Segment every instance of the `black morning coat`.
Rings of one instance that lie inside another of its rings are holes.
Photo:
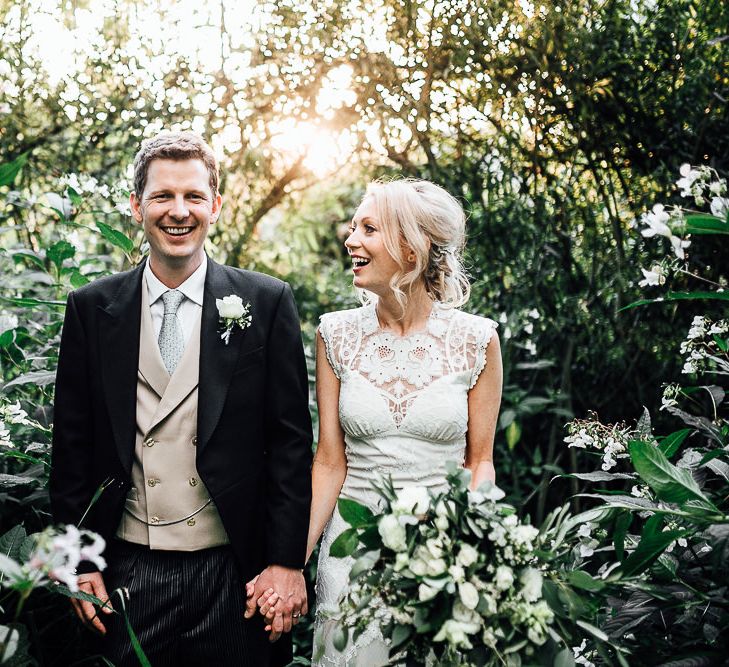
[[[201,324],[196,465],[200,476],[215,503],[227,533],[244,582],[271,563],[301,569],[304,565],[311,495],[312,426],[308,408],[308,381],[298,316],[289,285],[270,276],[220,265],[208,259]],[[135,417],[141,314],[143,264],[133,270],[99,279],[69,294],[57,370],[50,493],[54,522],[78,525],[85,512],[83,527],[100,533],[107,541],[113,538],[120,521],[130,482],[136,432]],[[227,346],[221,338],[216,299],[235,294],[251,306],[252,324],[244,330],[234,328]],[[99,487],[105,488],[87,511]]]

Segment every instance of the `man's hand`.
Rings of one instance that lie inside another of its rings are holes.
[[[78,581],[79,591],[85,593],[95,596],[107,604],[100,608],[105,614],[109,614],[113,613],[103,579],[101,572],[92,572],[94,573],[83,574],[78,576]],[[102,635],[106,634],[106,628],[99,618],[96,607],[90,602],[73,598],[71,598],[71,603],[77,615],[86,626]]]
[[[308,612],[306,588],[303,573],[299,570],[276,565],[271,565],[264,570],[257,577],[246,585],[247,600],[245,616],[249,619],[255,612],[255,605],[257,605],[269,624],[266,629],[271,631],[269,641],[276,641],[283,632],[290,632],[292,628],[298,621],[301,615]]]

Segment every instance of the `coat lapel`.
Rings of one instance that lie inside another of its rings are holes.
[[[246,332],[234,329],[227,346],[220,338],[220,323],[216,300],[235,293],[241,297],[244,303],[251,300],[251,294],[246,292],[247,285],[235,287],[225,268],[208,259],[201,323],[200,344],[199,394],[198,417],[198,455],[199,457],[214,431],[220,417],[241,346],[246,337]]]
[[[119,458],[125,470],[130,473],[135,440],[136,394],[140,335],[142,278],[144,267],[143,263],[129,274],[105,307],[99,306],[99,353],[105,398]]]

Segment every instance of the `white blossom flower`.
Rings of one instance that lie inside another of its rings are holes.
[[[477,607],[479,600],[479,593],[475,586],[469,582],[463,582],[458,585],[459,596],[461,601],[466,608],[473,610]]]
[[[670,236],[670,241],[675,255],[680,259],[685,259],[685,254],[684,250],[690,246],[691,242],[690,240],[682,239],[676,236]]]
[[[5,425],[4,421],[0,420],[0,447],[15,448],[10,438],[10,432]]]
[[[427,572],[427,562],[420,558],[415,558],[410,561],[409,566],[410,571],[417,576],[425,576]]]
[[[541,598],[542,594],[542,575],[540,571],[531,567],[527,567],[520,576],[520,581],[522,585],[522,595],[527,602],[535,602]]]
[[[466,648],[473,647],[469,640],[468,635],[476,632],[480,629],[480,625],[464,623],[449,618],[443,625],[437,634],[433,638],[434,641],[445,641],[454,646]]]
[[[641,230],[641,234],[645,237],[652,237],[656,235],[664,236],[668,238],[672,236],[671,230],[667,223],[670,217],[663,204],[655,204],[651,212],[643,214],[642,221],[647,225],[646,229]]]
[[[439,593],[439,589],[431,586],[425,583],[421,583],[418,588],[418,597],[421,602],[430,600],[435,597]]]
[[[655,265],[649,270],[641,268],[641,271],[645,278],[637,283],[642,287],[663,285],[666,281],[666,277],[662,267],[659,265]]]
[[[430,496],[426,487],[408,486],[398,491],[396,500],[392,504],[392,512],[395,514],[408,514],[420,516],[424,515],[428,511],[430,500]]]
[[[496,569],[494,576],[494,582],[498,590],[504,591],[510,589],[514,582],[514,577],[512,569],[505,565],[499,565]]]
[[[721,218],[722,220],[726,219],[729,212],[729,198],[723,197],[713,197],[710,203],[710,208],[712,215]]]
[[[401,524],[396,516],[389,514],[382,517],[378,523],[378,531],[382,538],[384,545],[394,551],[399,552],[405,551],[407,547],[405,527]]]
[[[457,582],[462,582],[465,578],[465,570],[461,565],[455,564],[448,567],[448,572],[452,579]]]
[[[684,197],[689,197],[693,195],[692,188],[695,182],[701,175],[699,170],[694,169],[693,170],[689,164],[683,164],[680,168],[680,172],[681,178],[678,179],[676,183],[681,190],[680,196]]]
[[[468,544],[462,544],[456,559],[456,562],[463,567],[468,567],[473,564],[478,560],[478,551],[472,546]]]
[[[407,552],[401,552],[396,555],[396,559],[394,569],[397,573],[404,569],[409,565],[410,561],[409,556]]]

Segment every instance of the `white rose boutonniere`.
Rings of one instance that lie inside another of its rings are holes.
[[[243,330],[252,324],[252,316],[250,313],[250,302],[244,305],[241,298],[236,295],[230,295],[220,299],[216,299],[216,305],[218,309],[221,326],[221,338],[227,346],[229,342],[233,328],[237,327]]]

